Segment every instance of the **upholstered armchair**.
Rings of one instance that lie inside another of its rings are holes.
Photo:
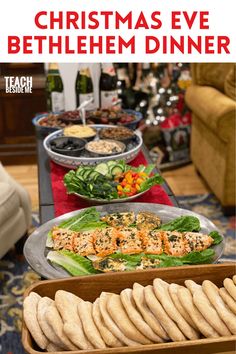
[[[12,178],[7,174],[0,161],[0,258],[2,258],[15,244],[18,249],[22,248],[22,243],[21,241],[25,236],[31,224],[31,205],[29,195],[27,191],[19,184]]]
[[[191,155],[193,163],[210,188],[220,201],[223,207],[225,212],[229,211],[231,213],[234,206],[236,197],[235,192],[235,140],[236,134],[235,130],[236,112],[235,64],[221,63],[223,64],[201,63],[191,64],[193,83],[187,90],[186,95],[186,103],[193,112],[193,116],[191,140]]]

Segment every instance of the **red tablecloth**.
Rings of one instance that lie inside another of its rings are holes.
[[[59,216],[65,213],[76,210],[84,208],[91,206],[92,205],[85,201],[74,195],[69,195],[66,193],[66,189],[63,183],[63,178],[68,169],[67,169],[52,162],[50,163],[51,171],[51,178],[53,197],[54,200],[55,216]],[[162,204],[169,205],[173,205],[168,195],[161,186],[153,186],[148,192],[134,200],[133,202],[157,203]],[[135,167],[141,164],[147,165],[147,162],[142,152],[141,151],[138,155],[130,164]]]

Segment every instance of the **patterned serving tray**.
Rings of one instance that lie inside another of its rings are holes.
[[[76,157],[59,154],[51,150],[50,145],[50,141],[55,138],[63,135],[63,130],[59,130],[54,132],[47,136],[44,140],[44,147],[47,153],[51,160],[60,165],[67,168],[74,169],[81,165],[94,165],[102,162],[106,162],[110,160],[124,160],[127,164],[131,161],[137,156],[141,149],[143,142],[141,135],[135,131],[134,134],[134,138],[131,142],[127,144],[124,152],[120,154],[116,154],[107,156],[98,157],[91,156],[88,152],[84,151],[80,156]],[[107,128],[116,127],[116,126],[107,125],[103,125],[99,124],[100,125],[89,125],[98,131],[103,128]]]

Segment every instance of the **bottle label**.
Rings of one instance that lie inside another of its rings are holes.
[[[117,90],[113,90],[115,91],[101,91],[101,108],[110,108],[118,99],[118,94]]]
[[[84,102],[91,99],[91,98],[95,98],[94,97],[93,93],[88,93],[84,94],[79,94],[79,105],[80,105]],[[95,108],[94,103],[95,102],[92,102],[86,106],[85,109],[88,110],[93,110]]]
[[[57,112],[64,111],[65,107],[64,106],[64,96],[63,92],[58,92],[52,91],[54,92],[51,92],[52,111],[55,112]]]

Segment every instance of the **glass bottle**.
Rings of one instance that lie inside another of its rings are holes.
[[[64,111],[65,109],[64,91],[63,82],[59,71],[59,67],[57,63],[49,63],[49,65],[46,82],[46,88],[47,104],[47,108],[49,112],[53,112],[55,113]]]
[[[117,80],[117,76],[114,67],[112,63],[103,63],[102,65],[99,85],[100,93],[100,107],[104,109],[109,108],[115,105],[115,104],[118,100]]]
[[[89,67],[85,64],[81,64],[77,74],[75,85],[76,95],[76,107],[79,107],[83,102],[88,100],[92,98],[94,99],[94,93],[93,84]],[[94,109],[93,108],[93,102],[90,103],[90,104],[86,106],[86,110]]]

